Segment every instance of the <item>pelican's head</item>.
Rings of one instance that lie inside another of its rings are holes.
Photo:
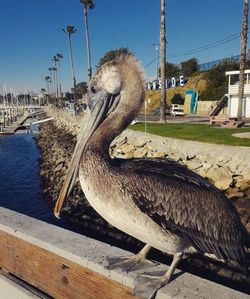
[[[114,136],[120,133],[136,116],[143,102],[145,86],[141,69],[139,64],[135,58],[131,55],[122,55],[111,61],[106,63],[97,71],[90,84],[88,100],[88,108],[83,120],[77,142],[64,184],[55,206],[54,212],[55,216],[59,218],[61,209],[66,198],[69,194],[74,184],[82,154],[89,140],[96,130],[101,126],[105,128],[105,122],[112,122],[112,132]]]

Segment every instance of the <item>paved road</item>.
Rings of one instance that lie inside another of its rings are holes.
[[[209,117],[193,116],[176,116],[166,115],[166,118],[167,122],[172,123],[181,123],[192,122],[205,123],[209,124]],[[140,113],[137,119],[138,121],[143,122],[146,120],[148,122],[155,122],[159,121],[160,116],[148,113],[145,118],[145,115]]]

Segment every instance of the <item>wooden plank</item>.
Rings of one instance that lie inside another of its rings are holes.
[[[131,295],[131,290],[127,287],[106,277],[73,262],[14,236],[0,230],[0,267],[13,274],[50,295],[56,298],[70,298],[75,299],[79,298],[98,299],[107,298],[111,299],[120,298],[139,298]]]

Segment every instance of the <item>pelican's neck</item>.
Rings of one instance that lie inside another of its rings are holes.
[[[87,150],[96,154],[100,153],[103,158],[110,159],[109,150],[110,145],[114,139],[124,131],[128,126],[134,118],[134,113],[130,114],[132,116],[126,116],[122,114],[116,114],[110,114],[108,118],[100,125],[89,140],[88,144],[86,148]]]

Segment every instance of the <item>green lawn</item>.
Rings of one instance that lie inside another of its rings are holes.
[[[250,139],[244,138],[236,138],[231,135],[235,133],[246,132],[250,132],[250,127],[234,129],[220,128],[222,127],[207,125],[208,124],[173,123],[160,124],[156,123],[147,123],[147,132],[153,134],[165,137],[170,137],[180,139],[199,141],[209,143],[224,144],[229,145],[242,146],[246,146],[250,147]],[[145,128],[143,123],[139,123],[129,127],[131,129],[137,131],[143,131],[144,133]]]

